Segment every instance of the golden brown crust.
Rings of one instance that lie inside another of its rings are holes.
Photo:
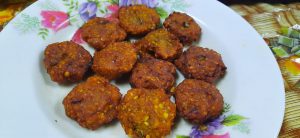
[[[138,88],[156,89],[160,88],[165,90],[168,91],[174,86],[175,82],[176,67],[171,63],[166,61],[161,60],[152,58],[148,59],[143,59],[138,63],[135,66],[132,72],[132,74],[130,78],[130,82],[133,87]]]
[[[94,61],[92,67],[93,71],[100,75],[105,77],[110,80],[114,79],[120,76],[125,73],[130,72],[134,65],[137,59],[137,55],[136,52],[131,43],[127,42],[116,42],[111,44],[104,49],[100,51],[95,52],[94,57]]]
[[[55,43],[48,45],[44,52],[44,64],[48,74],[49,74],[52,80],[58,83],[68,83],[77,82],[83,79],[84,76],[89,67],[89,65],[91,62],[92,58],[88,51],[87,51],[81,46],[73,42],[69,41],[63,41],[65,42]]]
[[[170,17],[167,17],[163,24],[166,29],[177,36],[183,44],[189,45],[193,43],[192,42],[198,41],[200,38],[201,30],[200,26],[196,23],[194,19],[188,15],[184,13],[177,12],[173,12],[173,13],[168,16]]]
[[[186,78],[191,78],[203,80],[210,83],[214,82],[220,78],[223,77],[226,71],[226,67],[223,62],[220,54],[214,51],[209,49],[196,46],[191,46],[188,50],[183,53],[176,61],[175,59],[175,64],[179,70],[183,73]]]
[[[88,78],[86,82],[83,82],[79,84],[64,98],[63,102],[65,109],[66,115],[76,121],[83,127],[94,130],[105,124],[110,122],[117,117],[117,113],[116,109],[121,99],[121,95],[118,88],[115,86],[110,84],[105,78],[98,76],[93,76]]]
[[[120,25],[125,29],[127,33],[134,35],[143,35],[157,28],[160,22],[160,18],[157,12],[153,9],[149,8],[144,5],[132,5],[134,6],[122,7],[121,7],[119,11],[119,15]]]
[[[97,50],[100,50],[104,48],[110,44],[111,43],[115,42],[122,41],[126,38],[127,34],[126,34],[125,30],[120,27],[119,24],[110,21],[104,18],[98,17],[95,18],[90,20],[82,26],[81,31],[82,29],[82,37],[89,45],[93,47]]]
[[[127,135],[134,138],[160,138],[165,136],[169,134],[171,130],[172,124],[173,126],[173,121],[176,115],[176,105],[170,101],[170,96],[166,95],[163,89],[130,89],[127,93],[122,100],[118,108],[118,117]]]
[[[136,48],[141,50],[141,52],[150,53],[154,53],[154,57],[165,60],[169,60],[171,61],[177,58],[182,54],[183,46],[180,42],[178,38],[174,35],[168,32],[167,30],[163,29],[159,29],[154,31],[153,31],[148,34],[142,39],[136,43],[135,42],[135,46]]]
[[[218,90],[214,85],[200,80],[186,79],[177,86],[175,92],[177,111],[182,117],[193,123],[197,123],[198,124],[203,123],[209,119],[212,119],[217,117],[220,115],[223,108],[223,104],[224,104],[222,96]]]

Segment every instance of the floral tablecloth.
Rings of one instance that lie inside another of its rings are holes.
[[[282,128],[279,137],[283,138],[288,137],[296,138],[300,137],[300,30],[300,3],[293,3],[285,5],[281,4],[274,4],[272,5],[264,3],[258,3],[254,5],[231,5],[230,7],[242,16],[259,32],[269,45],[274,54],[275,55],[279,65],[285,82],[286,96],[286,103],[285,116]],[[27,6],[34,2],[36,0],[28,0],[27,2],[23,2],[10,4],[0,5],[0,32],[5,25],[9,21],[19,12]]]

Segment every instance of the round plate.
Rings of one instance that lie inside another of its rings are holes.
[[[70,0],[53,1],[49,0],[39,0],[21,13],[7,25],[0,35],[1,46],[0,51],[2,65],[0,73],[1,98],[0,105],[1,112],[0,117],[0,137],[70,137],[77,138],[103,137],[112,138],[127,137],[118,121],[104,126],[95,131],[91,131],[81,127],[77,123],[66,116],[62,104],[62,100],[74,86],[63,86],[51,81],[43,65],[43,51],[48,44],[68,40],[72,40],[82,45],[93,54],[93,50],[81,40],[79,27],[89,18],[96,16],[103,16],[116,22],[116,13],[119,7],[118,2],[114,0],[103,1],[99,0],[82,1]],[[239,138],[256,137],[269,138],[278,136],[284,113],[284,87],[280,72],[275,59],[266,44],[256,31],[244,20],[227,7],[216,1],[207,1],[191,0],[187,1],[177,0],[164,0],[160,1],[146,0],[144,1],[149,7],[154,7],[163,19],[167,17],[169,13],[175,10],[185,12],[195,18],[201,26],[203,31],[199,45],[213,49],[221,54],[228,69],[227,73],[223,79],[216,84],[223,96],[226,102],[221,120],[217,126],[210,126],[212,135],[216,137],[234,137]],[[180,118],[175,124],[172,132],[169,137],[176,137],[176,135],[190,135],[193,126]],[[131,87],[126,83],[117,81],[113,83],[118,86],[123,94]],[[184,79],[178,71],[177,85]],[[127,0],[121,0],[120,6]],[[204,128],[199,134],[205,134]],[[88,4],[95,7],[87,6]]]

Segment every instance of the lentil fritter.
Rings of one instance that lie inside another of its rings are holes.
[[[153,56],[160,59],[167,60],[171,61],[177,58],[182,54],[183,46],[180,42],[178,38],[174,35],[168,32],[167,30],[163,29],[159,29],[149,33],[142,39],[138,41],[135,45],[136,48],[141,50],[141,52],[152,53],[153,53]]]
[[[132,74],[130,78],[130,83],[133,87],[138,88],[156,89],[160,88],[166,90],[167,92],[174,86],[175,82],[176,67],[171,63],[169,62],[153,58],[142,58],[135,66],[133,70],[132,69]]]
[[[220,78],[223,77],[227,69],[222,60],[222,58],[220,54],[210,49],[196,46],[192,46],[187,50],[176,60],[175,59],[175,64],[179,70],[183,73],[186,78],[190,78],[203,80],[210,83],[214,82]]]
[[[82,35],[83,40],[85,41],[91,46],[97,50],[100,50],[104,48],[110,44],[114,42],[122,41],[126,38],[127,34],[126,34],[125,30],[120,27],[119,24],[100,17],[96,17],[96,18],[90,20],[81,27]]]
[[[181,116],[185,119],[193,123],[200,124],[210,119],[214,119],[220,115],[223,108],[223,104],[224,104],[222,95],[219,91],[214,85],[201,80],[190,79],[186,79],[177,86],[175,92],[176,103],[177,111],[179,114]]]
[[[117,114],[116,108],[119,103],[121,99],[121,95],[118,88],[108,82],[105,78],[98,76],[93,76],[89,78],[86,81],[79,84],[64,98],[63,103],[65,110],[67,116],[76,121],[77,121],[80,126],[90,129],[94,130],[111,121],[116,118]]]
[[[133,89],[129,90],[122,100],[118,108],[118,118],[127,135],[133,138],[161,138],[167,135],[171,132],[171,128],[173,124],[173,121],[176,115],[176,105],[170,101],[170,96],[166,95],[163,89],[146,89],[140,88],[142,89]]]
[[[50,75],[52,81],[54,81],[61,84],[77,82],[83,79],[84,76],[88,69],[92,59],[92,57],[88,51],[86,50],[81,46],[73,42],[69,41],[63,41],[65,42],[55,43],[48,45],[44,52],[44,64],[48,74]]]
[[[154,10],[156,9],[148,8],[147,6],[143,5],[132,5],[134,6],[122,7],[120,8],[119,13],[119,19],[121,27],[123,27],[126,31],[128,33],[132,35],[143,35],[151,31],[156,29],[160,23],[160,17],[156,11]]]
[[[201,30],[200,26],[196,23],[194,19],[188,15],[184,13],[176,12],[174,12],[168,16],[164,22],[163,25],[166,29],[178,37],[183,44],[187,45],[191,45],[193,41],[194,42],[200,40]]]
[[[130,72],[136,62],[137,58],[137,54],[131,43],[127,42],[116,42],[111,44],[102,50],[100,51],[95,52],[94,57],[94,61],[92,67],[93,71],[100,75],[105,77],[110,80],[114,79],[120,76],[125,73]]]

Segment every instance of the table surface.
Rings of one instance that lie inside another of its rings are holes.
[[[300,24],[300,2],[297,3],[274,4],[263,3],[241,4],[234,4],[228,5],[235,11],[246,19],[261,35],[266,41],[269,45],[271,49],[278,46],[273,43],[275,38],[277,41],[282,35],[281,33],[283,28],[291,27]],[[273,53],[276,58],[280,67],[285,84],[286,96],[286,104],[285,115],[283,123],[279,137],[285,138],[286,137],[299,138],[300,136],[300,72],[300,54],[294,53],[289,54],[284,56]],[[24,2],[18,2],[3,4],[0,5],[0,32],[4,26],[5,28],[5,24],[11,20],[12,18],[26,7],[36,0],[21,0]],[[295,40],[300,42],[300,38]]]

